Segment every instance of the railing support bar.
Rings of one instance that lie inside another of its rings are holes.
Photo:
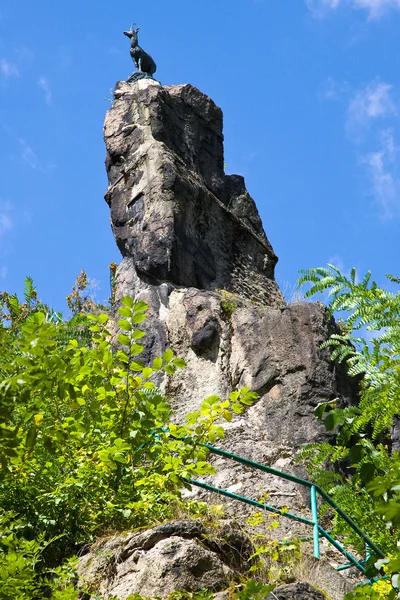
[[[329,534],[320,526],[318,526],[319,532],[341,553],[356,567],[363,573],[367,572],[366,571],[365,567],[353,556],[343,548],[343,546]]]
[[[318,516],[317,495],[316,491],[316,487],[313,485],[310,489],[311,512],[312,516],[313,526],[313,535],[314,557],[320,560],[320,552],[319,535]]]
[[[278,514],[308,525],[313,525],[311,520],[298,516],[281,509],[239,495],[205,483],[197,480],[192,479],[182,478],[185,482],[219,494],[233,499],[238,500],[265,510],[271,512]]]

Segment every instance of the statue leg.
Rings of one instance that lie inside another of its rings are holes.
[[[140,57],[138,60],[138,68],[139,72],[142,72],[142,68],[141,67],[142,63],[142,59]]]

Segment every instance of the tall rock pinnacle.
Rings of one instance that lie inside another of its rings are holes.
[[[106,165],[110,184],[105,197],[111,208],[111,221],[116,240],[123,257],[132,262],[139,278],[154,284],[167,281],[174,285],[208,290],[223,289],[268,306],[283,306],[283,298],[274,280],[274,269],[277,258],[265,234],[254,202],[248,193],[242,176],[224,174],[222,112],[209,97],[190,85],[163,87],[153,80],[143,80],[134,84],[119,83],[115,92],[115,102],[106,117],[104,132],[107,150]]]
[[[163,87],[150,79],[117,84],[114,104],[107,114],[104,131],[107,150],[106,163],[109,181],[106,199],[110,206],[113,231],[123,258],[116,275],[116,299],[128,294],[148,303],[146,347],[142,356],[145,363],[169,347],[186,361],[187,367],[170,378],[158,381],[170,398],[176,420],[183,421],[185,415],[198,409],[203,399],[214,394],[226,398],[233,389],[247,386],[259,394],[259,400],[226,426],[225,438],[218,443],[222,448],[285,471],[296,472],[295,454],[301,445],[328,438],[323,425],[315,419],[313,411],[319,402],[338,398],[339,405],[354,402],[356,396],[354,383],[346,376],[343,365],[335,365],[321,345],[335,329],[335,323],[321,303],[286,304],[274,279],[274,269],[277,259],[265,234],[254,202],[246,190],[242,176],[224,175],[222,114],[211,99],[190,85]],[[268,475],[250,474],[242,467],[217,459],[218,471],[213,481],[219,486],[256,498],[269,491],[278,505],[289,505],[293,509],[304,511],[305,501],[295,484],[279,481]],[[242,508],[235,506],[233,510],[237,516]]]

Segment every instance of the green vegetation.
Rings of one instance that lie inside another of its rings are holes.
[[[213,442],[225,434],[219,420],[231,420],[232,414],[241,412],[255,400],[255,394],[244,388],[223,401],[217,395],[206,399],[199,410],[187,416],[187,425],[179,426],[171,423],[169,402],[151,380],[161,371],[170,376],[186,364],[169,349],[147,366],[140,360],[145,332],[139,327],[146,317],[147,304],[125,297],[119,310],[118,328],[109,313],[83,296],[87,282],[82,275],[70,298],[74,316],[69,322],[39,301],[31,279],[26,280],[24,301],[20,302],[16,296],[3,293],[0,299],[0,600],[11,598],[22,600],[50,597],[60,600],[77,599],[78,593],[71,583],[74,570],[74,554],[104,532],[148,526],[172,517],[181,505],[182,479],[214,472],[203,447],[196,446],[196,442]],[[184,501],[186,514],[197,503]],[[175,438],[189,437],[193,443],[183,443]]]
[[[216,292],[220,295],[221,299],[220,303],[222,311],[228,316],[231,316],[237,307],[238,302],[238,298],[235,294],[228,291],[224,289],[216,289]]]
[[[387,292],[372,282],[370,272],[357,284],[355,269],[348,278],[330,264],[327,268],[319,268],[301,272],[300,285],[312,284],[305,297],[327,292],[329,300],[328,307],[331,313],[340,313],[340,332],[334,334],[323,346],[332,348],[332,359],[346,363],[348,372],[351,376],[359,378],[360,401],[357,406],[341,407],[339,400],[322,403],[315,410],[316,417],[324,421],[327,430],[337,430],[336,444],[311,444],[302,451],[302,458],[306,460],[312,476],[387,554],[387,558],[382,560],[372,557],[369,562],[369,575],[385,574],[389,577],[370,586],[358,587],[348,598],[397,599],[400,588],[400,560],[399,537],[400,511],[400,454],[392,449],[390,434],[400,415],[400,292]],[[346,526],[337,521],[334,533],[347,537],[347,541],[357,548],[358,543]],[[400,278],[387,276],[391,283],[399,285]],[[324,470],[327,464],[331,465],[332,471]]]
[[[214,442],[225,434],[220,420],[231,421],[233,413],[241,413],[256,397],[246,388],[232,393],[225,401],[215,395],[205,399],[199,410],[187,416],[186,426],[172,424],[170,405],[155,383],[160,374],[171,376],[186,363],[169,349],[147,366],[141,361],[147,305],[125,296],[115,319],[108,308],[94,303],[86,291],[88,280],[83,271],[68,300],[73,316],[68,321],[39,300],[31,278],[26,280],[24,301],[4,292],[0,296],[0,599],[32,600],[51,597],[60,600],[76,600],[79,596],[75,581],[76,553],[103,534],[151,525],[170,519],[183,510],[198,515],[203,508],[200,503],[180,500],[185,479],[214,472],[205,449],[195,442]],[[387,554],[385,559],[370,558],[368,576],[387,575],[372,586],[359,586],[348,598],[397,599],[400,588],[400,551],[398,546],[400,515],[400,454],[392,448],[390,433],[400,414],[400,294],[384,290],[371,281],[369,272],[359,284],[354,269],[348,278],[333,266],[303,272],[300,284],[312,284],[305,296],[328,293],[331,313],[341,312],[340,329],[323,346],[332,349],[332,359],[347,364],[348,373],[359,380],[360,401],[357,406],[342,407],[339,399],[319,404],[314,412],[329,430],[337,432],[335,444],[309,445],[301,452],[313,477]],[[232,584],[232,597],[244,600],[264,597],[279,581],[287,580],[300,556],[298,544],[283,544],[256,536],[250,571],[267,584],[249,580]],[[342,521],[334,523],[335,534],[345,537],[349,544],[361,551],[358,540]],[[209,600],[209,590],[194,593],[178,592],[171,599]],[[256,513],[251,517],[257,526],[262,516]],[[235,310],[231,297],[225,311]],[[400,279],[389,276],[390,282],[399,285]],[[185,435],[191,443],[178,441]]]

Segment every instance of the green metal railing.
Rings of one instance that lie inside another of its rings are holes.
[[[355,566],[364,575],[366,571],[364,564],[372,553],[381,558],[385,556],[382,551],[335,502],[323,489],[309,481],[253,461],[207,444],[197,443],[196,445],[206,448],[213,454],[229,459],[255,469],[268,473],[303,486],[309,489],[310,493],[311,519],[300,516],[287,511],[217,487],[195,479],[184,479],[187,483],[224,496],[239,501],[311,526],[313,530],[312,538],[315,558],[320,559],[320,539],[324,538],[342,554],[350,563],[339,566],[336,570],[341,571]],[[364,560],[359,560],[344,548],[341,543],[320,525],[318,511],[318,495],[333,508],[348,525],[364,542],[367,556]],[[190,438],[178,438],[171,436],[175,439],[184,443],[193,443]]]

